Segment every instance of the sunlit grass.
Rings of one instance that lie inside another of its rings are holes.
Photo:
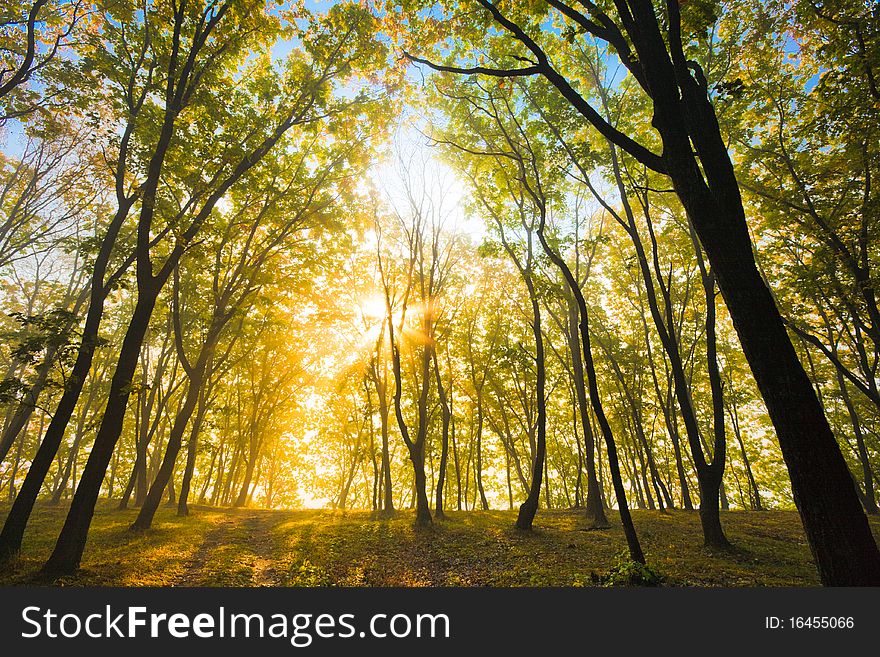
[[[606,573],[626,543],[616,521],[609,530],[587,530],[578,511],[539,512],[532,534],[514,530],[514,512],[448,512],[449,519],[422,530],[414,527],[408,511],[387,520],[367,512],[223,510],[196,507],[189,518],[177,518],[172,508],[160,508],[153,529],[140,534],[126,531],[137,510],[119,511],[108,505],[98,507],[80,573],[57,582],[66,585],[161,586],[567,586],[592,585],[595,575]],[[718,553],[702,547],[698,514],[680,511],[668,513],[637,511],[633,515],[649,562],[665,576],[667,584],[705,586],[815,586],[819,583],[797,514],[790,512],[723,512],[723,523],[735,549]],[[64,508],[39,506],[25,539],[21,558],[0,575],[0,585],[30,583],[50,551],[64,518]],[[872,522],[879,537],[880,522]]]

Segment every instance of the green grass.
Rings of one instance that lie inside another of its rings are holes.
[[[587,530],[578,511],[539,512],[533,533],[515,531],[513,511],[449,512],[449,519],[425,529],[415,529],[408,511],[384,521],[367,512],[232,510],[195,507],[190,518],[176,518],[173,509],[161,508],[152,530],[138,534],[125,531],[137,513],[102,506],[96,512],[80,572],[54,583],[63,585],[166,586],[577,586],[594,584],[594,576],[607,573],[626,544],[618,523],[606,530]],[[667,513],[636,511],[633,515],[649,563],[662,574],[668,586],[815,586],[819,583],[799,520],[795,512],[722,512],[722,522],[735,549],[714,552],[703,547],[697,513],[678,511]],[[65,508],[41,506],[35,511],[20,557],[0,570],[0,585],[30,584],[50,552],[65,515]],[[880,522],[872,521],[875,532],[880,538]]]

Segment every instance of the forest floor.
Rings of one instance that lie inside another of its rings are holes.
[[[194,507],[189,518],[177,518],[173,509],[161,508],[152,529],[139,534],[126,531],[137,511],[118,511],[106,504],[96,511],[81,571],[54,584],[82,586],[586,586],[610,569],[626,544],[616,517],[608,530],[587,530],[579,511],[540,511],[531,534],[514,530],[515,512],[448,512],[449,519],[425,529],[415,529],[410,512],[400,512],[392,519],[380,519],[368,512],[236,510]],[[697,512],[634,511],[633,517],[649,562],[671,586],[815,586],[819,584],[797,513],[789,511],[722,512],[722,522],[735,548],[724,552],[703,548]],[[47,558],[66,514],[63,507],[40,506],[36,509],[19,559],[0,570],[0,585],[32,584],[42,562]],[[880,522],[872,518],[872,527],[880,541]]]

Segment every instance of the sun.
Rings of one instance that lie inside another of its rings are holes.
[[[378,320],[384,318],[386,313],[386,303],[384,298],[376,294],[361,299],[356,305],[356,309],[366,320]]]

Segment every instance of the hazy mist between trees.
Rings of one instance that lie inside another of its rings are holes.
[[[0,284],[0,412],[0,494],[8,501],[0,534],[0,565],[11,582],[37,544],[43,581],[71,576],[81,566],[97,507],[101,533],[123,521],[133,551],[171,506],[179,519],[168,545],[192,532],[211,551],[238,546],[241,536],[214,532],[195,515],[225,513],[271,532],[273,514],[208,510],[216,508],[365,510],[344,531],[397,531],[405,512],[417,536],[395,532],[400,541],[471,541],[468,530],[502,539],[504,525],[542,541],[542,514],[554,519],[553,550],[561,532],[588,531],[572,545],[608,556],[607,541],[620,543],[594,582],[660,584],[669,560],[655,532],[688,535],[695,565],[720,568],[764,546],[767,531],[793,532],[786,510],[796,509],[821,584],[880,585],[880,553],[867,516],[877,515],[880,462],[880,322],[874,269],[878,255],[880,151],[880,7],[852,0],[658,2],[650,0],[403,2],[268,4],[256,0],[38,1],[2,4],[0,43]],[[440,521],[470,529],[429,529]]]

